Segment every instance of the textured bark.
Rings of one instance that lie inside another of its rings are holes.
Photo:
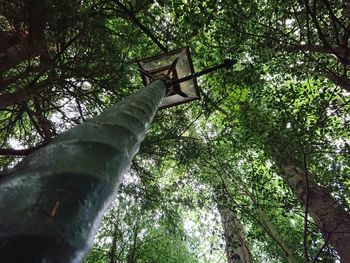
[[[215,194],[217,205],[221,218],[226,244],[226,254],[228,263],[249,263],[253,262],[253,260],[247,244],[245,240],[243,232],[243,228],[240,222],[235,213],[232,209],[232,205],[230,205],[229,198],[223,189],[219,189],[215,188]]]
[[[284,158],[275,152],[275,159],[282,170],[284,174],[285,179],[289,184],[293,192],[304,207],[308,206],[308,212],[321,231],[325,239],[337,252],[341,258],[342,262],[350,262],[350,216],[346,209],[342,206],[324,189],[316,184],[310,175],[292,161],[284,159]],[[308,185],[308,192],[306,189],[306,185]]]
[[[133,156],[137,153],[140,144],[164,94],[166,88],[163,81],[157,80],[133,95],[113,106],[100,115],[58,136],[53,142],[27,157],[20,163],[6,176],[0,180],[0,263],[76,263],[81,262],[83,258],[92,244],[93,238],[104,212],[115,197],[119,183],[124,173],[129,169]]]
[[[41,44],[37,42],[31,43],[29,41],[25,40],[23,42],[8,49],[0,54],[0,75],[19,64],[29,59],[34,57],[39,56],[42,51],[45,50]]]
[[[12,10],[12,11],[6,12],[5,16],[9,23],[16,23],[15,32],[12,34],[18,39],[14,39],[9,43],[0,45],[4,48],[0,52],[0,75],[21,63],[31,58],[36,57],[45,51],[45,46],[46,42],[44,37],[46,24],[46,20],[49,20],[48,11],[49,3],[45,1],[25,0],[27,1],[13,1],[5,8],[10,10],[13,8],[17,11]],[[23,28],[21,29],[19,24],[17,24],[20,20],[23,24]]]
[[[25,32],[20,30],[16,31],[17,30],[1,31],[0,29],[0,53],[1,53],[14,46],[20,43],[25,40],[28,36]]]

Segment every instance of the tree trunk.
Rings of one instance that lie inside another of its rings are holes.
[[[0,54],[0,75],[4,73],[8,70],[25,61],[29,59],[40,55],[40,54],[44,49],[42,44],[38,42],[36,43],[29,43],[29,41],[25,40],[23,40],[20,44],[13,46],[1,53]]]
[[[139,146],[165,92],[166,88],[163,81],[157,80],[121,102],[113,106],[97,117],[60,135],[51,143],[26,158],[13,169],[10,174],[0,180],[0,263],[36,263],[40,262],[53,263],[80,263],[91,246],[94,235],[102,218],[103,213],[115,197],[119,183],[124,173],[129,169],[133,156],[137,153]]]
[[[114,223],[113,231],[112,242],[111,248],[109,252],[109,263],[117,263],[116,252],[117,245],[118,239],[118,234],[117,236],[118,231],[118,227],[117,223]]]
[[[346,209],[339,204],[327,191],[316,184],[310,175],[293,161],[284,159],[277,151],[274,151],[274,156],[277,163],[283,172],[285,180],[288,182],[297,198],[305,208],[307,206],[309,214],[320,229],[324,237],[325,241],[335,249],[344,263],[350,262],[350,216]]]
[[[253,261],[252,257],[247,244],[245,240],[243,232],[243,228],[238,219],[230,203],[230,199],[224,188],[215,188],[214,190],[218,209],[220,214],[226,243],[226,254],[228,263],[252,263]]]

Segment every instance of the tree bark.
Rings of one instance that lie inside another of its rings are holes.
[[[224,235],[226,244],[226,254],[228,263],[252,263],[253,259],[247,244],[245,240],[243,232],[243,228],[237,216],[233,210],[230,204],[228,194],[224,192],[226,190],[223,188],[215,188],[214,190],[218,209],[221,217],[222,226],[224,231]]]
[[[8,49],[1,53],[0,54],[0,75],[19,64],[31,58],[38,56],[45,50],[42,45],[41,43],[37,42],[31,43],[27,40],[23,40],[23,42]]]
[[[314,53],[318,53],[332,55],[336,56],[338,58],[342,58],[340,59],[339,59],[341,63],[346,62],[346,64],[349,64],[350,58],[350,57],[346,48],[340,46],[336,46],[331,48],[329,46],[319,45],[315,45],[299,44],[301,45],[296,44],[294,45],[289,45],[284,48],[288,51],[302,51]]]
[[[327,77],[331,80],[337,85],[338,85],[342,88],[349,92],[350,92],[350,79],[346,76],[340,76],[334,72],[327,74]]]
[[[310,215],[319,228],[324,237],[325,241],[335,249],[343,263],[350,262],[350,216],[346,209],[337,202],[328,192],[328,191],[319,186],[306,171],[296,164],[296,161],[286,159],[279,154],[278,151],[274,151],[273,155],[277,164],[283,172],[285,180],[288,182],[297,198],[304,208],[307,208]]]

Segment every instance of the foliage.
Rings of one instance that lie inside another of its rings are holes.
[[[97,236],[95,244],[85,261],[86,262],[126,262],[197,262],[194,254],[190,252],[188,246],[192,242],[181,227],[181,218],[176,210],[171,207],[164,207],[164,202],[154,201],[145,198],[144,193],[148,189],[140,189],[138,183],[134,180],[127,185],[121,187],[118,199],[107,213]]]
[[[241,223],[242,231],[256,262],[337,262],[339,255],[323,235],[322,229],[308,213],[306,207],[301,204],[281,168],[281,163],[290,162],[303,169],[313,180],[336,200],[336,205],[348,212],[350,199],[349,184],[350,149],[349,104],[349,4],[345,1],[230,1],[226,0],[204,1],[155,1],[145,0],[123,1],[71,1],[67,4],[54,0],[47,0],[42,3],[18,0],[0,3],[0,49],[1,62],[0,71],[0,139],[1,167],[11,166],[18,156],[25,155],[48,143],[65,129],[83,122],[137,89],[141,84],[136,62],[143,57],[187,45],[191,48],[195,68],[200,69],[219,63],[227,57],[238,61],[232,70],[215,72],[198,80],[202,96],[201,101],[158,112],[129,174],[124,180],[118,199],[107,214],[86,262],[225,262],[224,235],[217,206],[218,200],[216,190],[221,187],[229,197],[225,204],[231,216]],[[28,55],[18,59],[4,60],[15,45],[17,49],[27,46]]]

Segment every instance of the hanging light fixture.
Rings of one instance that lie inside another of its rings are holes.
[[[165,108],[184,103],[189,101],[196,100],[200,98],[199,90],[196,78],[192,77],[184,81],[180,82],[176,81],[188,77],[193,76],[194,70],[190,53],[189,48],[185,47],[155,56],[144,59],[138,62],[140,72],[141,72],[144,84],[147,85],[154,80],[159,78],[164,79],[167,83],[167,93],[160,104],[159,108]]]
[[[188,47],[182,48],[140,60],[138,63],[144,84],[147,85],[157,79],[163,79],[167,85],[167,92],[160,104],[158,108],[165,108],[200,99],[200,94],[196,78],[203,75],[223,67],[230,68],[236,62],[226,58],[223,63],[213,67],[204,70],[200,72],[195,73],[189,49]]]

